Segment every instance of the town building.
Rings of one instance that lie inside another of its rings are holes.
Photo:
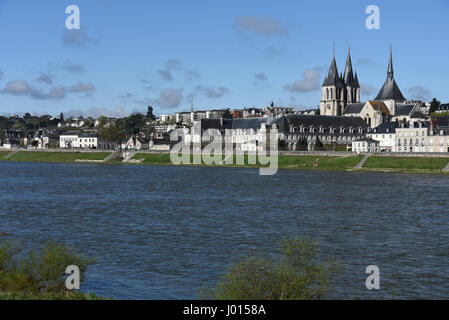
[[[71,133],[70,132],[60,135],[59,140],[59,148],[76,149],[98,149],[98,138],[96,134],[82,133]]]
[[[395,148],[396,129],[399,125],[398,121],[391,122],[384,122],[379,126],[373,129],[367,134],[367,138],[371,138],[374,140],[379,141],[379,152],[392,152]]]
[[[352,152],[359,153],[375,153],[380,152],[380,145],[379,141],[366,137],[365,138],[359,139],[352,142]]]
[[[441,104],[436,108],[435,113],[449,113],[449,103],[445,104]]]

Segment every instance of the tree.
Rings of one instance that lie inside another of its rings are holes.
[[[150,121],[154,121],[156,118],[153,113],[153,108],[152,106],[148,106],[146,118]]]
[[[146,123],[146,118],[143,114],[139,113],[135,113],[128,117],[121,120],[124,120],[120,123],[126,134],[137,134],[141,132]]]
[[[122,130],[114,124],[111,123],[111,124],[108,128],[104,127],[100,128],[99,132],[98,130],[98,135],[101,140],[105,141],[118,143],[122,142],[123,139],[125,135],[124,134]]]
[[[107,118],[104,116],[100,116],[98,119],[99,123],[99,127],[101,128],[105,126],[107,122]]]
[[[431,114],[435,112],[440,105],[442,103],[435,98],[433,98],[432,102],[430,104],[429,114]]]
[[[63,122],[64,120],[64,116],[62,112],[60,114],[60,121]]]
[[[236,264],[232,266],[226,275],[218,281],[217,285],[211,289],[204,288],[199,295],[201,299],[230,300],[299,300],[324,299],[332,289],[332,281],[339,272],[339,268],[333,257],[321,262],[317,260],[316,249],[316,243],[308,239],[285,240],[281,243],[278,257],[274,258],[270,255],[265,256],[257,254],[251,254]]]

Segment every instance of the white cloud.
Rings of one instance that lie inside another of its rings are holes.
[[[308,68],[303,74],[303,80],[297,80],[291,84],[284,85],[284,89],[291,92],[299,93],[310,92],[315,91],[320,89],[320,76],[319,72],[320,68]]]

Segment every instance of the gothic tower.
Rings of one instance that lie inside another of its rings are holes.
[[[348,47],[348,55],[347,59],[343,78],[345,85],[345,89],[344,106],[346,107],[347,104],[356,103],[360,103],[360,87],[356,73],[354,77],[350,52],[350,50]]]
[[[339,116],[342,114],[345,104],[345,92],[346,90],[344,81],[339,74],[335,58],[335,50],[334,48],[333,56],[330,68],[327,76],[324,80],[322,87],[322,97],[320,103],[320,114],[330,116]]]

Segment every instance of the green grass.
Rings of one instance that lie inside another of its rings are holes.
[[[358,164],[362,160],[363,156],[337,157],[309,156],[297,156],[279,155],[278,164],[280,168],[312,169],[339,170],[344,170],[352,168]],[[142,164],[162,164],[171,165],[170,154],[151,154],[139,153],[135,155],[134,159],[139,160],[143,159]],[[248,164],[248,155],[245,155],[244,160],[244,166],[257,167],[261,167],[260,163],[255,165],[251,164]],[[238,166],[236,163],[236,157],[234,154],[234,166]],[[318,158],[318,165],[315,169],[315,163]]]
[[[362,156],[339,157],[313,156],[285,156],[281,155],[279,158],[279,167],[293,168],[304,169],[315,169],[315,164],[317,163],[317,169],[332,170],[343,170],[350,169],[356,166],[363,158]]]
[[[139,160],[143,159],[143,164],[171,164],[170,155],[171,154],[153,154],[137,153],[132,159]]]
[[[370,157],[366,162],[363,168],[378,168],[393,169],[416,170],[441,170],[449,163],[449,158],[422,158],[402,157],[404,158],[396,157]]]
[[[75,160],[102,160],[107,157],[110,153],[105,152],[101,153],[94,153],[60,152],[19,152],[8,159],[9,161],[28,162],[75,162]]]
[[[0,160],[10,153],[9,151],[0,151]]]

